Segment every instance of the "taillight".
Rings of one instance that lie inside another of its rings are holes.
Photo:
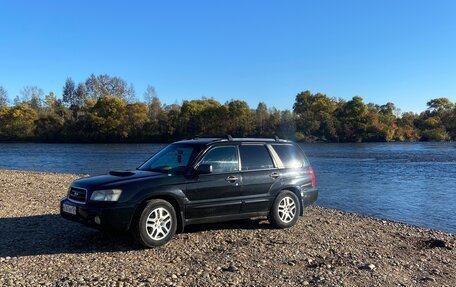
[[[309,166],[309,171],[311,178],[311,183],[312,187],[315,187],[316,185],[314,170],[313,170],[312,166]]]

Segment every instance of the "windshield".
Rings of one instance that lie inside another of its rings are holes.
[[[142,165],[138,168],[141,170],[153,171],[170,173],[183,172],[187,167],[196,154],[196,148],[194,145],[176,144],[171,144],[166,147],[152,157]]]

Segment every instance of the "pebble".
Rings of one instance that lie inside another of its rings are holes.
[[[16,285],[21,286],[111,286],[279,286],[340,286],[340,282],[361,282],[366,286],[390,286],[392,282],[414,285],[443,283],[447,286],[456,286],[456,277],[447,275],[456,268],[455,237],[449,234],[422,229],[398,223],[381,224],[371,218],[318,207],[307,208],[305,214],[294,227],[285,230],[271,229],[265,219],[190,226],[165,246],[154,249],[142,249],[132,241],[129,235],[103,233],[60,218],[58,207],[60,197],[65,194],[69,183],[80,176],[72,175],[9,171],[0,170],[0,224],[2,228],[0,238],[0,286]],[[433,241],[436,247],[430,248],[424,242],[430,239],[442,240],[445,244]],[[375,262],[383,262],[388,268],[375,267]],[[302,268],[290,267],[302,264]]]

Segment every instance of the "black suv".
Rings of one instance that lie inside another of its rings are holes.
[[[177,231],[183,231],[185,225],[266,216],[273,225],[279,228],[285,228],[293,226],[304,212],[305,207],[314,203],[318,196],[313,170],[300,147],[295,143],[281,139],[235,138],[229,137],[225,138],[198,138],[176,142],[165,147],[134,171],[111,171],[108,175],[104,175],[78,179],[71,184],[67,196],[60,201],[60,212],[64,218],[102,229],[131,230],[139,242],[145,246],[150,247],[162,245],[169,241]]]

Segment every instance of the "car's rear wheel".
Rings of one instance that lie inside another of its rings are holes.
[[[137,221],[133,231],[135,237],[139,243],[146,247],[154,247],[164,245],[173,237],[176,232],[177,226],[177,217],[173,206],[168,201],[160,199],[154,199],[149,201],[143,209]]]
[[[269,214],[268,218],[271,224],[278,228],[287,228],[293,226],[297,222],[300,212],[300,207],[299,200],[295,193],[288,191],[282,191],[277,197],[274,202]]]

